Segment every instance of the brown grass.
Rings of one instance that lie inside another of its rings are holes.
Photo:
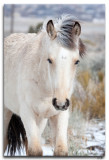
[[[97,77],[96,78],[92,76],[90,72],[86,71],[84,71],[79,74],[78,78],[77,78],[81,85],[82,86],[83,86],[85,93],[85,98],[81,99],[79,97],[75,96],[72,97],[72,106],[75,107],[75,106],[82,111],[86,116],[86,113],[89,117],[90,118],[104,118],[105,114],[105,94],[104,87],[105,89],[104,82],[104,73],[100,71],[97,73]]]
[[[92,42],[91,40],[85,39],[84,42],[85,44],[90,45],[94,47],[96,46],[96,43]]]

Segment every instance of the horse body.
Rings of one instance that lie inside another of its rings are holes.
[[[73,22],[72,26],[72,30],[73,31],[69,30],[71,36],[75,38],[70,39],[75,41],[75,48],[72,44],[72,48],[68,48],[69,43],[65,39],[67,35],[64,35],[65,42],[62,41],[56,38],[60,34],[58,30],[59,26],[56,27],[58,23],[54,23],[50,20],[46,25],[46,29],[41,31],[38,35],[34,34],[13,34],[5,39],[4,54],[5,52],[4,63],[4,105],[5,103],[4,117],[8,114],[7,119],[4,118],[5,124],[4,130],[7,132],[8,124],[10,120],[12,113],[14,113],[20,116],[27,134],[28,144],[27,155],[31,156],[35,156],[42,155],[42,152],[40,138],[47,121],[49,118],[55,139],[55,155],[68,155],[67,140],[67,132],[69,112],[69,103],[73,89],[73,85],[76,69],[75,65],[79,58],[80,43],[79,38],[80,27],[78,23]],[[8,142],[7,141],[6,134],[4,137],[4,150]],[[67,46],[63,47],[63,43],[65,43]]]
[[[43,118],[47,118],[47,112],[51,113],[51,115],[48,115],[48,117],[52,116],[56,114],[61,111],[56,111],[56,109],[52,107],[52,94],[51,87],[49,84],[46,88],[42,86],[44,85],[45,87],[45,83],[42,83],[43,79],[44,74],[46,74],[46,73],[38,71],[39,67],[40,59],[38,59],[39,54],[38,56],[37,50],[41,52],[42,45],[38,50],[38,46],[37,35],[32,36],[33,40],[31,44],[29,37],[27,36],[30,34],[24,35],[26,34],[14,34],[9,37],[15,40],[14,41],[10,43],[9,44],[9,40],[7,39],[5,44],[7,44],[8,42],[9,47],[6,53],[5,51],[6,56],[5,61],[6,64],[4,73],[5,73],[4,79],[6,85],[4,86],[5,100],[5,104],[13,113],[20,114],[20,103],[26,101],[27,105],[33,107],[33,109],[36,113],[38,115],[42,115]],[[30,49],[32,51],[33,49],[34,47],[34,51],[33,53],[36,57],[32,57],[30,53]],[[17,53],[14,53],[14,48],[17,47],[20,49]],[[20,38],[18,42],[17,37],[20,37],[24,40],[20,42]],[[28,41],[27,41],[26,45],[24,44],[25,40],[28,37]],[[14,43],[16,43],[16,45],[14,44],[12,45],[13,42]],[[29,51],[27,51],[27,48],[29,48]],[[11,43],[12,46],[13,47],[10,47]],[[18,46],[17,46],[18,43],[20,45]],[[22,49],[22,45],[23,47],[23,52]],[[23,35],[24,37],[23,39],[22,37]],[[11,75],[10,73],[9,71],[11,71]],[[13,50],[13,52],[10,51]],[[26,51],[26,56],[25,54]],[[32,63],[29,62],[31,61]],[[22,106],[21,109],[22,111]]]

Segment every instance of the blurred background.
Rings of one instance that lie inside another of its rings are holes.
[[[73,5],[74,4],[66,5],[62,4],[58,5],[27,5],[26,4],[22,5],[15,5],[4,5],[4,38],[12,33],[17,33],[21,32],[26,33],[37,33],[40,29],[45,18],[50,17],[48,16],[58,17],[63,14],[71,14],[75,17],[81,21],[82,31],[81,38],[85,44],[87,49],[87,52],[83,59],[81,59],[77,72],[75,84],[75,89],[74,93],[72,97],[72,110],[70,118],[68,133],[69,137],[69,155],[78,156],[105,156],[105,5],[98,4],[96,5],[89,4]],[[52,144],[51,139],[48,133],[50,131],[49,124],[45,131],[43,136],[47,139],[45,144]]]
[[[71,14],[78,19],[84,22],[91,22],[95,24],[96,23],[101,23],[102,25],[104,24],[105,12],[105,6],[103,5],[83,5],[85,4],[79,5],[72,5],[74,4],[66,5],[44,5],[20,5],[16,5],[12,4],[14,5],[4,5],[4,36],[6,36],[13,32],[28,32],[30,26],[34,26],[34,27],[39,23],[43,22],[43,20],[49,16],[58,17],[63,14]],[[99,26],[98,31],[98,32],[102,32],[104,31],[103,26]],[[92,27],[92,31],[96,32],[94,26],[93,27],[91,26]],[[88,29],[90,27],[89,25]],[[86,31],[89,32],[89,30]]]

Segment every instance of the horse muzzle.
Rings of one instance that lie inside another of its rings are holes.
[[[58,103],[57,98],[53,98],[52,100],[52,104],[55,108],[56,110],[60,110],[64,111],[67,110],[70,104],[70,102],[67,98],[66,101],[64,104]]]

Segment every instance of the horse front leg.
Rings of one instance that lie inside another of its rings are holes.
[[[55,146],[54,155],[57,156],[68,156],[68,152],[67,139],[67,135],[68,121],[69,115],[68,111],[62,111],[59,115],[55,116],[50,119],[52,123],[52,127],[54,128],[55,134],[55,141],[56,139]]]
[[[40,141],[41,141],[41,137],[40,135],[39,128],[36,121],[36,117],[32,111],[32,110],[26,107],[25,109],[23,105],[23,109],[20,111],[20,115],[24,125],[24,129],[25,127],[28,142],[27,155],[28,156],[42,156],[43,154]]]

